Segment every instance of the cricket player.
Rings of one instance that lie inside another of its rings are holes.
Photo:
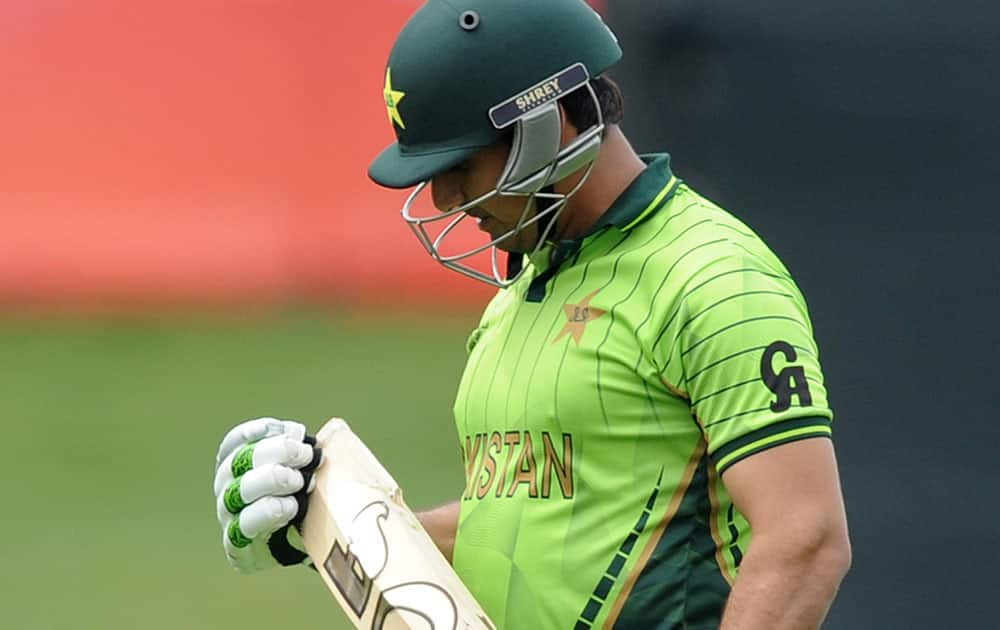
[[[385,72],[384,102],[397,140],[376,158],[368,172],[375,183],[392,188],[414,188],[402,210],[425,248],[448,268],[500,287],[467,343],[468,361],[453,408],[466,471],[465,489],[454,502],[419,515],[424,526],[498,627],[513,630],[611,628],[782,630],[819,627],[850,564],[850,545],[831,432],[831,412],[805,299],[784,265],[748,226],[686,185],[674,171],[668,154],[637,156],[622,130],[623,96],[605,73],[622,55],[615,36],[582,0],[430,0],[409,20],[392,49]],[[294,519],[318,456],[298,423],[263,418],[235,428],[221,446],[216,487],[227,555],[245,571],[302,561]],[[464,253],[444,253],[449,236],[463,222],[477,223],[485,243]],[[422,195],[429,195],[439,213],[422,217],[417,212]],[[247,457],[248,444],[263,438],[268,456]],[[493,259],[485,272],[470,261],[484,251]]]

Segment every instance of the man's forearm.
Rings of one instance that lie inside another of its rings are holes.
[[[460,505],[458,500],[417,514],[418,519],[439,549],[449,562],[452,562],[456,534],[460,510]]]
[[[817,547],[802,549],[790,541],[759,539],[755,538],[741,564],[738,578],[730,595],[720,630],[801,630],[819,628],[827,613],[850,563],[849,542],[836,540],[827,541]]]

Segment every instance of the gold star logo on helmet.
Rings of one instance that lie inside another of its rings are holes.
[[[385,80],[384,96],[390,122],[398,125],[401,129],[405,129],[405,124],[399,111],[398,106],[405,96],[404,92],[393,89],[391,75],[391,68],[387,68]]]

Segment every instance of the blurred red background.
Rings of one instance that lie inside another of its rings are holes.
[[[316,295],[340,301],[408,302],[428,300],[447,303],[481,301],[490,289],[441,269],[427,257],[398,215],[405,193],[379,189],[366,178],[367,161],[393,138],[381,100],[384,64],[394,37],[420,1],[402,0],[356,3],[310,0],[89,0],[39,0],[0,3],[0,253],[0,303],[111,305],[178,303],[222,303]]]

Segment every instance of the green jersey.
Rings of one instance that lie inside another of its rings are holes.
[[[571,628],[716,628],[750,536],[748,522],[734,507],[721,475],[741,458],[793,440],[830,435],[830,413],[805,301],[781,262],[748,227],[677,180],[665,155],[656,157],[585,237],[556,244],[534,260],[518,282],[496,295],[469,341],[469,358],[454,406],[467,471],[453,566],[498,626],[512,630]]]

